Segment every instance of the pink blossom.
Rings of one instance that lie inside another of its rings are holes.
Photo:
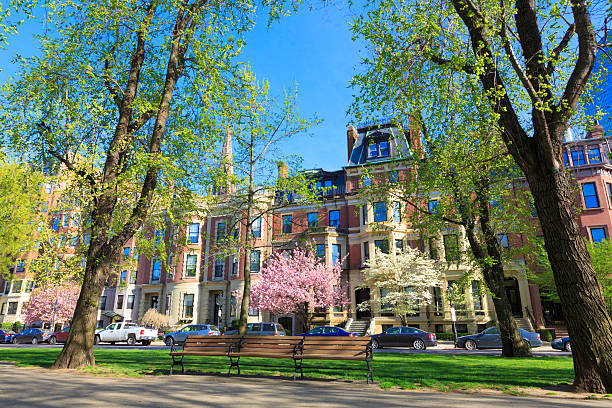
[[[340,282],[341,270],[340,262],[333,266],[329,267],[311,251],[307,249],[295,248],[290,256],[281,252],[274,253],[267,261],[261,271],[260,278],[254,282],[250,295],[250,303],[252,308],[271,312],[275,314],[281,314],[292,313],[306,305],[311,311],[316,307],[326,308],[348,304],[346,293]]]
[[[80,291],[80,285],[73,283],[63,283],[61,284],[48,284],[36,288],[31,292],[29,301],[22,310],[22,316],[25,323],[30,323],[38,321],[45,322],[50,322],[54,320],[55,313],[55,322],[65,322],[71,320],[76,306]],[[54,307],[57,301],[57,305],[54,314]]]

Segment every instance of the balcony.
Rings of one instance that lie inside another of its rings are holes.
[[[328,227],[310,227],[306,230],[308,234],[321,234],[332,233],[334,232],[340,234],[348,234],[348,229],[344,228]]]

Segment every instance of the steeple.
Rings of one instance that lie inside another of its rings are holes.
[[[218,195],[231,194],[235,193],[236,189],[234,184],[231,179],[233,178],[234,174],[233,159],[232,136],[232,130],[228,126],[225,130],[225,134],[219,168],[219,172],[222,177],[226,177],[227,179],[215,188],[213,190],[213,194]]]

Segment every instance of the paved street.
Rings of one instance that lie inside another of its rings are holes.
[[[472,395],[468,394],[409,391],[383,391],[375,385],[336,381],[298,381],[270,378],[180,375],[171,376],[154,376],[142,378],[114,378],[83,375],[76,375],[71,371],[51,371],[39,368],[16,368],[9,364],[0,363],[0,382],[2,386],[2,406],[13,407],[118,407],[122,406],[139,407],[178,406],[231,407],[246,406],[250,408],[289,407],[315,407],[323,404],[327,407],[350,407],[361,408],[377,406],[394,407],[459,407],[480,408],[503,407],[523,408],[532,407],[611,407],[610,401],[576,400],[557,398],[516,397],[504,395]]]

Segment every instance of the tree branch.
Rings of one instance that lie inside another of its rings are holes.
[[[565,48],[568,44],[576,30],[575,29],[575,24],[571,23],[561,41],[553,50],[550,55],[550,59],[547,66],[547,72],[550,76],[554,71],[554,67],[558,59],[560,54]]]

